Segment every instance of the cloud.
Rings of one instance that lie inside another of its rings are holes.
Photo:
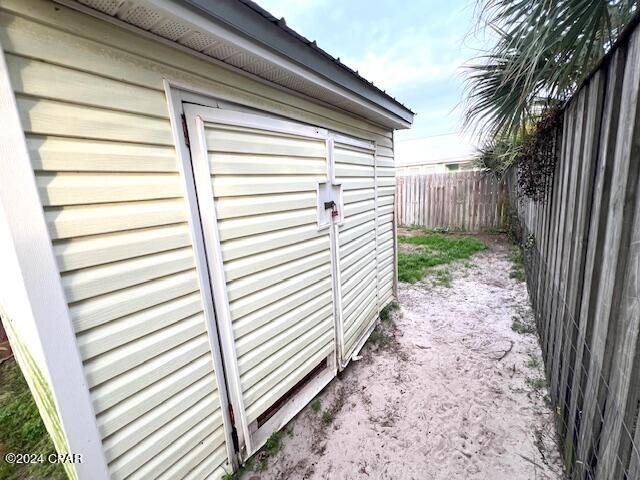
[[[400,132],[396,133],[395,152],[395,156],[396,164],[399,165],[422,162],[436,162],[454,159],[467,158],[471,158],[477,150],[476,145],[469,137],[463,134],[457,134],[443,135],[424,138],[410,139],[403,140]]]
[[[440,62],[435,60],[428,48],[418,52],[414,49],[408,51],[393,47],[383,51],[370,51],[362,58],[350,58],[344,59],[345,63],[381,88],[400,91],[404,87],[451,79],[463,63],[462,59],[456,59]]]
[[[459,74],[462,66],[477,53],[472,47],[475,40],[466,37],[472,24],[474,2],[470,0],[450,3],[433,0],[422,0],[399,3],[395,0],[351,0],[347,2],[336,0],[257,0],[276,16],[284,16],[290,26],[308,38],[317,40],[320,46],[384,90],[417,112],[413,131],[397,133],[400,156],[422,160],[426,156],[435,157],[465,154],[471,150],[469,143],[458,134],[440,139],[435,143],[424,138],[460,130],[463,81]],[[404,148],[400,144],[415,138],[421,139]]]

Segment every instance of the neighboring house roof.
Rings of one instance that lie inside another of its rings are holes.
[[[309,40],[288,27],[283,19],[279,19],[249,0],[57,0],[63,4],[95,14],[99,12],[116,20],[139,28],[181,46],[233,66],[263,79],[354,113],[390,128],[408,128],[413,121],[414,112],[332,56],[317,46],[316,42]]]

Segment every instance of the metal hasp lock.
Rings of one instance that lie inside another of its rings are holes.
[[[325,211],[326,210],[331,209],[331,216],[333,217],[337,217],[339,213],[335,201],[331,200],[333,201],[324,202]]]
[[[339,224],[342,220],[343,201],[342,194],[342,185],[329,182],[318,182],[317,197],[317,205],[318,227],[321,228],[333,224]]]

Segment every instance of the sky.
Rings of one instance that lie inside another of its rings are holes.
[[[316,40],[319,46],[352,68],[417,113],[413,127],[396,133],[396,164],[443,160],[470,156],[475,150],[475,142],[470,135],[462,133],[461,103],[463,99],[463,83],[461,67],[479,54],[482,41],[473,31],[474,0],[256,0],[261,6],[277,17],[285,17],[287,25],[311,40]]]

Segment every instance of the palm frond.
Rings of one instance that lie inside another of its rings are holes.
[[[464,123],[466,128],[474,128],[487,137],[516,132],[532,113],[532,103],[537,99],[561,100],[569,96],[584,77],[611,46],[620,32],[638,10],[638,0],[480,0],[477,8],[478,19],[499,36],[495,47],[466,67],[466,103]]]

